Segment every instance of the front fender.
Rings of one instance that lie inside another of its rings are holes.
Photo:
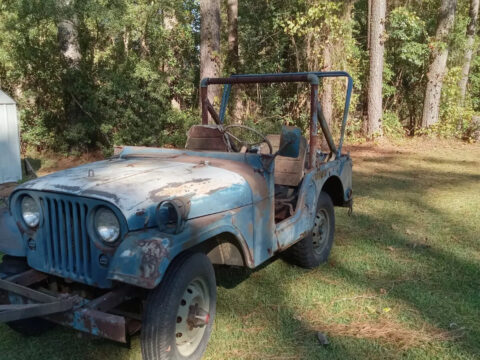
[[[0,252],[8,255],[22,257],[26,257],[26,250],[24,242],[21,234],[16,224],[14,219],[11,215],[8,209],[2,207],[0,210]]]
[[[253,258],[251,250],[253,246],[253,233],[240,224],[251,224],[251,217],[252,213],[251,206],[189,220],[181,233],[176,235],[162,233],[156,228],[152,228],[129,233],[124,239],[115,253],[109,269],[108,278],[114,280],[149,289],[155,288],[159,284],[172,260],[180,253],[217,235],[224,233],[229,233],[235,236],[239,243],[248,267],[253,267]]]

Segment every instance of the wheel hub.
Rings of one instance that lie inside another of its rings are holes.
[[[210,319],[210,314],[206,309],[210,309],[210,298],[207,284],[203,279],[197,278],[192,281],[187,287],[181,299],[177,313],[176,326],[176,342],[177,348],[180,354],[185,357],[191,355],[197,348],[200,343],[205,332],[206,327],[209,323]]]
[[[210,319],[210,317],[209,313],[205,310],[201,308],[200,308],[198,303],[195,303],[195,305],[191,305],[189,309],[189,313],[187,319],[187,323],[189,326],[191,331],[194,328],[202,327],[208,324]]]

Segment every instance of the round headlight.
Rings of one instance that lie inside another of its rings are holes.
[[[108,243],[111,243],[118,239],[120,232],[120,225],[118,220],[115,214],[110,210],[106,208],[102,207],[96,211],[94,225],[95,223],[95,228],[98,234],[102,240]]]
[[[24,221],[29,227],[33,228],[39,225],[40,219],[40,209],[38,204],[32,197],[28,196],[24,196],[21,202],[21,208],[22,216]]]

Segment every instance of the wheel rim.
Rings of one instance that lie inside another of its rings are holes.
[[[316,214],[313,228],[312,233],[312,242],[314,251],[317,256],[321,255],[328,243],[329,232],[330,232],[329,216],[325,209],[320,209]]]
[[[181,355],[186,357],[192,354],[198,347],[203,337],[210,319],[209,311],[210,307],[210,297],[208,285],[204,279],[196,278],[188,285],[180,301],[176,319],[176,344],[178,351]]]

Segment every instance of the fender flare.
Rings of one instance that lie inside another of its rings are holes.
[[[153,289],[159,284],[173,259],[181,253],[218,235],[228,233],[234,236],[238,243],[247,266],[252,268],[254,264],[251,248],[239,229],[233,225],[230,218],[232,214],[216,214],[191,220],[182,233],[175,235],[162,233],[155,228],[132,232],[125,237],[116,251],[109,268],[108,278],[117,281],[148,289]],[[208,223],[212,226],[204,225]]]

